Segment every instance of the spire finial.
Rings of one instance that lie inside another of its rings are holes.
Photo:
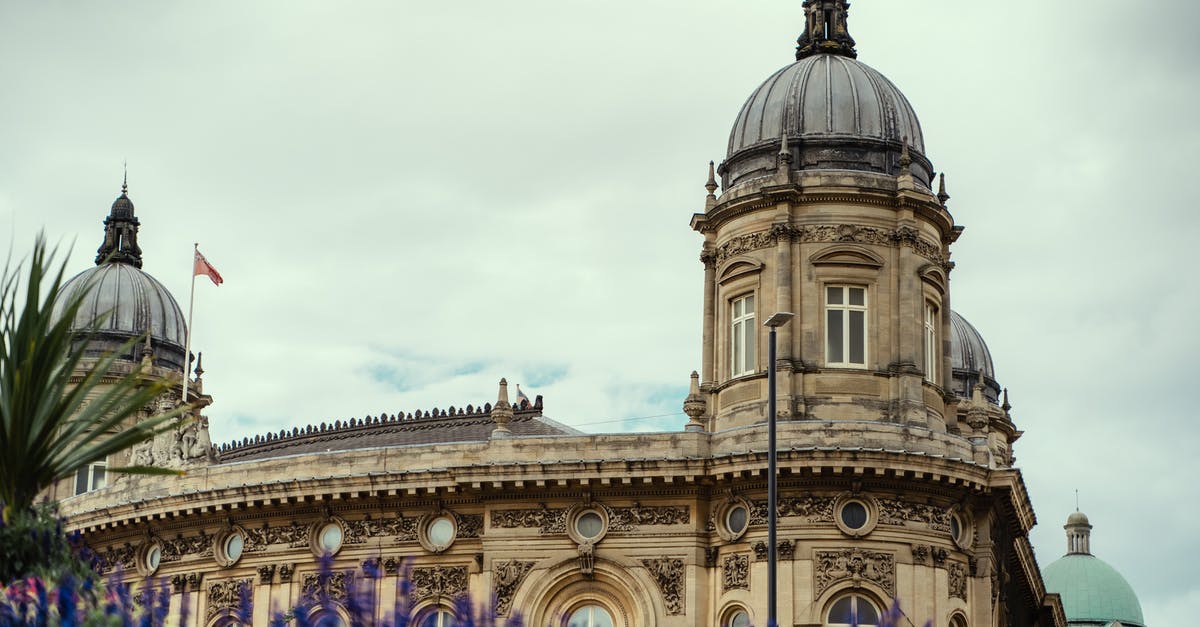
[[[1080,511],[1079,506],[1079,490],[1075,488],[1075,511],[1078,512]]]
[[[495,426],[491,437],[496,438],[503,438],[511,435],[511,431],[508,426],[513,417],[513,410],[508,398],[507,382],[506,378],[502,378],[499,383],[499,389],[497,401],[490,412]]]
[[[942,205],[944,206],[950,197],[946,192],[945,183],[945,178],[944,173],[939,173],[939,190],[937,196]]]
[[[819,54],[831,54],[856,58],[855,41],[848,33],[847,24],[847,15],[850,4],[849,0],[805,0],[803,4],[806,14],[806,28],[797,41],[796,60]]]
[[[705,185],[705,187],[708,192],[708,199],[716,199],[715,192],[718,187],[715,177],[715,166],[714,162],[710,160],[708,167],[708,179]]]
[[[786,129],[781,133],[781,141],[780,150],[778,154],[779,162],[779,166],[782,168],[791,164],[793,159],[793,156],[789,148],[788,137]]]
[[[127,182],[128,178],[128,174],[127,161],[123,161],[123,181],[121,191],[122,195],[126,195],[128,190]]]
[[[901,174],[908,174],[912,161],[909,148],[907,135],[902,138],[902,143],[901,152],[899,160],[899,164],[902,171]]]

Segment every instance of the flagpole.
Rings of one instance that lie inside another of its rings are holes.
[[[185,339],[185,350],[183,372],[183,382],[182,401],[185,405],[188,400],[188,393],[190,361],[190,343],[192,332],[192,322],[194,310],[195,276],[195,262],[198,251],[198,243],[194,243],[193,260],[193,265],[189,301],[189,309]]]

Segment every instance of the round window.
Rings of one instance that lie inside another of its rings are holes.
[[[434,520],[429,526],[427,532],[430,543],[439,550],[447,547],[455,540],[455,524],[448,516],[441,516]]]
[[[240,532],[232,532],[226,539],[224,545],[224,550],[225,556],[231,564],[239,560],[243,553],[245,540]]]
[[[578,534],[585,539],[594,539],[600,536],[604,529],[604,522],[601,516],[595,511],[587,511],[580,515],[576,521],[575,528]]]
[[[962,531],[961,524],[957,515],[952,515],[950,519],[950,531],[952,538],[957,542],[961,536]]]
[[[334,553],[340,549],[343,539],[343,533],[339,524],[331,522],[324,525],[320,530],[318,536],[318,543],[319,547],[323,552]]]
[[[144,562],[145,569],[149,573],[155,572],[161,564],[162,553],[161,546],[156,542],[149,546],[145,553]]]
[[[566,627],[614,627],[614,622],[610,613],[604,608],[597,605],[589,605],[578,609],[571,613],[566,623]]]
[[[726,523],[729,530],[735,536],[740,535],[746,528],[748,523],[749,513],[745,506],[739,504],[730,508],[726,517]]]
[[[856,501],[848,501],[843,507],[841,511],[841,518],[843,523],[849,528],[855,530],[861,529],[866,526],[869,516],[866,506],[860,502]]]

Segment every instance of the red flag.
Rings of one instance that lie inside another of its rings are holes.
[[[194,276],[207,275],[215,285],[219,285],[223,283],[223,279],[220,274],[198,250],[195,250],[194,267]]]

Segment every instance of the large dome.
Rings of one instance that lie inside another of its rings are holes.
[[[1047,591],[1060,594],[1069,623],[1107,625],[1114,620],[1128,627],[1145,627],[1140,603],[1132,588],[1120,573],[1104,561],[1090,554],[1068,554],[1047,566],[1042,572]]]
[[[868,171],[891,175],[899,174],[902,144],[907,140],[912,161],[910,171],[928,188],[932,175],[932,166],[924,155],[923,134],[916,114],[904,95],[881,73],[854,58],[835,54],[816,54],[805,57],[773,74],[753,92],[742,108],[732,128],[723,172],[729,186],[774,170],[783,134],[787,134],[795,165],[800,169],[839,169]]]
[[[98,252],[97,265],[76,275],[62,285],[55,311],[55,320],[63,316],[63,306],[68,299],[83,293],[83,302],[71,323],[72,331],[88,330],[94,321],[104,316],[90,340],[86,352],[91,357],[116,350],[128,340],[149,333],[154,360],[160,366],[183,370],[186,335],[186,319],[170,291],[153,277],[141,269],[141,250],[137,243],[138,224],[132,203],[123,188],[121,196],[114,202],[105,223],[105,238]],[[140,359],[141,349],[137,346],[126,357],[133,360]]]
[[[984,386],[984,397],[994,403],[999,402],[1001,388],[996,379],[994,366],[989,350],[980,333],[968,321],[955,311],[951,311],[951,362],[955,393],[962,398],[970,398],[975,385],[981,382]]]

